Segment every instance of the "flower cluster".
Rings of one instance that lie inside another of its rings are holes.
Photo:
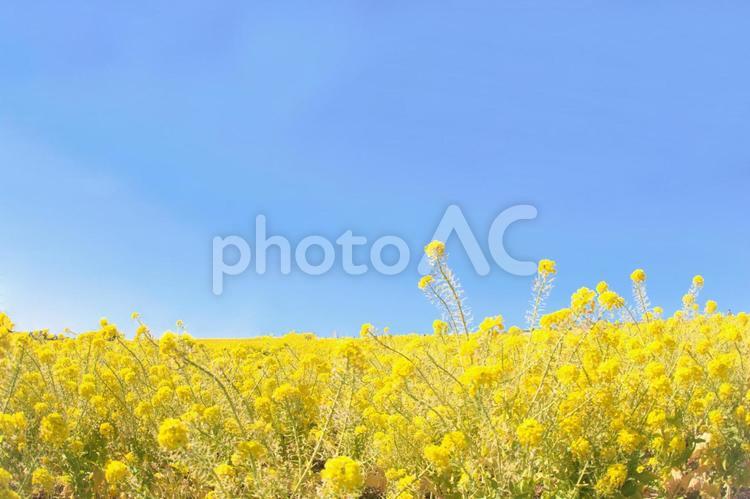
[[[527,328],[507,327],[501,315],[488,316],[474,329],[442,243],[432,242],[425,248],[434,271],[419,281],[419,286],[444,312],[429,335],[392,335],[370,323],[362,325],[360,337],[331,340],[305,333],[243,340],[194,340],[181,325],[157,339],[136,313],[133,340],[105,319],[94,331],[53,335],[45,331],[18,332],[8,317],[0,313],[0,497],[107,497],[124,496],[215,497],[583,497],[736,495],[750,484],[750,316],[719,312],[716,302],[697,303],[704,279],[696,276],[679,310],[670,317],[647,301],[645,270],[632,272],[634,306],[604,282],[573,292],[569,308],[543,314],[543,304],[558,269],[554,260],[540,261]]]

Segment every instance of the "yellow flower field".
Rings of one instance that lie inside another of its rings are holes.
[[[722,314],[711,300],[698,306],[703,279],[696,275],[679,311],[670,317],[648,303],[645,271],[633,271],[633,305],[604,283],[574,292],[569,308],[545,314],[542,309],[557,271],[553,261],[540,261],[526,328],[506,327],[501,316],[489,317],[473,328],[458,282],[447,265],[444,245],[435,241],[426,248],[434,272],[419,281],[419,288],[443,310],[443,320],[436,320],[430,334],[398,336],[365,323],[358,338],[320,339],[308,333],[238,341],[196,341],[179,327],[157,338],[135,313],[135,338],[127,339],[117,327],[103,319],[99,330],[74,335],[16,331],[8,316],[0,317],[0,497],[373,497],[681,497],[692,493],[712,497],[741,495],[750,481],[750,396],[748,374],[750,327],[747,314]]]

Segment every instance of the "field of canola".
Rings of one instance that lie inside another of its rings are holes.
[[[473,328],[459,283],[447,265],[444,244],[435,241],[426,247],[434,271],[419,281],[419,288],[443,311],[431,334],[398,336],[364,323],[359,338],[319,339],[309,333],[240,341],[196,342],[181,327],[156,337],[135,313],[136,335],[128,340],[115,325],[102,318],[100,330],[81,333],[17,332],[8,316],[0,315],[0,497],[385,497],[389,498],[528,497],[743,497],[750,480],[750,386],[748,382],[750,327],[747,314],[720,313],[715,302],[698,303],[704,279],[696,275],[679,311],[670,317],[648,303],[645,272],[639,269],[631,274],[633,300],[626,300],[603,283],[574,292],[568,308],[545,314],[543,308],[557,270],[552,260],[540,261],[525,329],[505,326],[502,316],[489,317]]]

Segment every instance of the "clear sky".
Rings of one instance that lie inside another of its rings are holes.
[[[300,330],[351,335],[366,321],[398,331],[428,330],[436,313],[417,288],[416,256],[449,204],[459,204],[486,250],[488,225],[500,211],[519,202],[536,205],[538,219],[514,225],[507,235],[507,248],[520,259],[556,258],[560,272],[550,305],[564,306],[572,290],[604,279],[629,297],[629,272],[638,266],[647,269],[652,302],[673,309],[697,272],[707,279],[702,298],[715,298],[722,309],[749,309],[750,289],[748,194],[750,187],[750,2],[649,1],[323,2],[72,2],[5,2],[0,8],[0,232],[0,304],[21,327],[90,328],[104,315],[125,328],[135,309],[159,332],[182,318],[194,335],[219,337]],[[215,235],[240,234],[252,241],[255,215],[266,214],[270,232],[298,241],[309,233],[335,238],[348,228],[372,240],[387,233],[403,237],[412,247],[412,267],[399,276],[348,276],[337,270],[321,276],[246,273],[229,279],[222,297],[211,293],[211,240]],[[522,321],[532,279],[509,275],[496,267],[485,278],[474,274],[459,246],[449,240],[448,248],[477,317],[502,313],[511,324]]]

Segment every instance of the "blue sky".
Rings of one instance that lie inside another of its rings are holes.
[[[183,318],[194,335],[219,337],[300,330],[351,335],[365,320],[400,331],[427,330],[436,313],[415,286],[417,254],[449,204],[460,205],[486,251],[488,226],[500,211],[519,202],[536,205],[538,219],[514,225],[507,235],[507,248],[520,259],[555,258],[560,272],[550,306],[564,306],[572,290],[604,279],[629,296],[628,272],[640,265],[648,271],[652,302],[673,309],[696,272],[707,278],[703,298],[715,298],[723,309],[747,309],[750,293],[748,190],[750,183],[750,70],[747,64],[749,2],[597,2],[593,1],[381,2],[153,2],[143,5],[72,1],[0,6],[0,169],[3,191],[0,201],[0,304],[21,327],[90,328],[104,314],[125,328],[134,309],[159,331]],[[400,276],[347,276],[338,270],[319,277],[248,273],[229,279],[223,296],[211,294],[211,238],[234,233],[252,240],[255,215],[266,214],[270,231],[297,241],[310,233],[335,238],[348,228],[372,240],[387,233],[403,237],[412,247],[412,267]],[[522,321],[532,279],[508,275],[496,267],[486,278],[475,275],[455,240],[447,245],[477,318],[501,312],[511,323]]]

